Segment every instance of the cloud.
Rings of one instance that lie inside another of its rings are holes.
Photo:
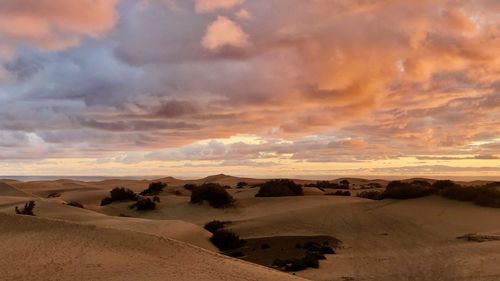
[[[241,4],[246,0],[196,0],[195,8],[196,12],[201,13],[208,13],[223,9],[229,9]]]
[[[421,161],[466,161],[490,165],[498,155],[500,108],[500,64],[497,16],[500,6],[497,1],[486,0],[442,1],[389,1],[305,0],[205,1],[30,1],[3,1],[0,5],[0,53],[4,54],[0,63],[0,131],[6,140],[0,143],[0,153],[4,159],[30,158],[35,159],[75,157],[112,157],[116,154],[139,152],[133,161],[190,160],[222,161],[226,158],[243,162],[274,158],[291,161],[296,165],[307,163],[343,163],[347,165],[383,160],[392,161],[406,156],[420,157]],[[225,139],[240,134],[256,135],[265,140],[258,144],[199,144],[214,139]],[[422,159],[431,155],[443,159]],[[10,18],[14,24],[1,24]],[[475,159],[459,160],[455,157]],[[16,137],[21,145],[16,147]]]
[[[9,57],[13,55],[18,44],[28,44],[44,51],[55,51],[78,45],[82,37],[98,37],[110,29],[114,24],[118,16],[115,10],[116,0],[78,0],[74,1],[54,0],[29,0],[25,1],[5,0],[0,3],[0,35],[2,39],[0,45],[0,57]]]
[[[215,21],[208,26],[205,34],[201,42],[202,46],[208,50],[213,51],[217,51],[225,47],[243,48],[249,45],[249,36],[243,31],[239,25],[227,18],[220,15]]]

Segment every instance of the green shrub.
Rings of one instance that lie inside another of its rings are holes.
[[[279,180],[272,180],[265,183],[261,186],[258,192],[255,196],[258,197],[272,197],[293,196],[298,196],[303,195],[303,191],[302,186],[297,184],[291,180],[285,179]]]
[[[191,203],[195,204],[197,203],[201,203],[206,200],[209,204],[209,205],[216,208],[220,208],[230,206],[234,203],[234,199],[227,191],[224,187],[218,184],[212,183],[207,183],[209,184],[204,184],[193,189],[191,195]]]
[[[139,194],[142,196],[152,196],[159,195],[167,185],[161,182],[154,182],[150,183],[148,188],[144,190]]]
[[[35,216],[33,211],[35,206],[35,202],[34,201],[30,201],[26,203],[25,204],[23,208],[24,209],[19,209],[16,205],[15,210],[16,214],[25,215]]]

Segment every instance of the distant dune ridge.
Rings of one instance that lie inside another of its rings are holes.
[[[221,174],[195,180],[184,180],[168,177],[153,180],[107,179],[99,181],[63,180],[27,182],[0,179],[0,275],[2,280],[296,280],[390,280],[464,280],[497,281],[500,277],[500,209],[480,207],[467,202],[454,201],[433,195],[417,199],[376,201],[355,197],[356,193],[364,190],[383,189],[390,181],[347,178],[352,196],[325,196],[327,192],[312,186],[316,180],[293,180],[304,187],[304,196],[255,198],[259,185],[268,180],[234,177]],[[296,276],[219,254],[209,240],[212,234],[203,228],[204,224],[213,220],[229,222],[224,226],[245,239],[278,236],[302,236],[327,235],[339,239],[342,243],[336,254],[320,261],[320,268],[297,272]],[[118,186],[128,188],[138,193],[146,189],[151,182],[162,182],[168,185],[159,196],[156,210],[141,212],[129,208],[132,202],[117,202],[101,207],[100,200],[109,194],[110,190]],[[217,183],[229,187],[228,191],[236,202],[233,207],[217,209],[205,204],[190,204],[190,191],[183,187],[187,184]],[[14,208],[31,200],[35,201],[34,217],[15,215]],[[77,202],[85,208],[67,206],[67,202]],[[476,181],[468,184],[478,186],[487,182]],[[434,182],[430,179],[409,179],[404,182],[419,180]],[[248,184],[235,188],[240,181]],[[345,179],[337,179],[332,181],[338,184]]]

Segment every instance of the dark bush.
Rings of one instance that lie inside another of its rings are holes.
[[[295,272],[303,270],[305,270],[307,267],[303,260],[295,259],[293,259],[289,261],[285,267],[285,271],[291,272]]]
[[[277,258],[273,261],[273,266],[281,268],[286,266],[287,264],[287,260],[284,260]]]
[[[373,190],[367,190],[361,192],[357,195],[358,197],[370,199],[375,200],[381,200],[382,198],[382,192]]]
[[[455,184],[453,185],[445,188],[441,190],[440,194],[444,197],[445,197],[456,200],[463,201],[475,201],[477,194],[476,188],[468,186],[462,186]]]
[[[247,184],[249,183],[243,182],[238,182],[236,186],[236,188],[243,188],[249,185]]]
[[[335,253],[334,249],[329,246],[322,246],[320,250],[321,253],[326,254],[335,254]]]
[[[382,188],[382,185],[378,183],[369,183],[367,184],[368,188]]]
[[[349,189],[350,183],[348,180],[345,179],[339,182],[339,184],[341,189]]]
[[[302,257],[302,261],[305,265],[305,266],[313,268],[319,268],[319,262],[317,258],[313,255],[311,254],[307,254],[303,259]]]
[[[413,185],[417,185],[427,187],[431,187],[431,185],[428,181],[422,180],[414,180],[411,182]]]
[[[80,203],[75,201],[70,201],[72,202],[68,202],[66,205],[80,208],[84,208],[84,205]]]
[[[321,260],[326,260],[326,258],[324,254],[320,252],[316,251],[307,251],[307,254],[310,255],[314,256],[316,259]]]
[[[340,189],[340,185],[336,183],[328,181],[317,181],[317,182],[312,184],[308,184],[307,186],[312,187],[316,187],[322,189]]]
[[[285,179],[279,180],[272,180],[265,183],[261,186],[258,192],[255,196],[258,197],[272,197],[293,196],[298,196],[303,195],[303,191],[302,186],[297,184],[291,180]]]
[[[152,196],[159,195],[167,185],[161,182],[154,182],[150,183],[148,188],[144,190],[139,194],[142,196]]]
[[[439,193],[443,196],[452,199],[463,201],[471,201],[480,206],[500,208],[500,183],[491,183],[485,185],[476,187],[468,186],[462,186],[455,184],[450,187],[446,187]]]
[[[306,242],[302,247],[308,251],[315,252],[320,252],[322,247],[319,243],[313,242]]]
[[[20,210],[17,206],[15,208],[16,214],[25,215],[35,216],[33,211],[35,206],[35,202],[34,201],[30,201],[26,203],[25,202],[24,208]]]
[[[212,233],[214,233],[218,230],[224,228],[225,226],[228,222],[225,222],[217,220],[214,220],[209,222],[204,225],[204,229]]]
[[[237,234],[229,230],[217,230],[210,239],[213,244],[220,250],[222,251],[226,251],[236,249],[244,245],[243,239],[242,241]]]
[[[351,196],[351,195],[350,191],[346,190],[346,191],[339,190],[333,193],[326,193],[326,195],[342,196]]]
[[[450,180],[440,180],[438,181],[437,181],[432,184],[432,188],[438,191],[443,190],[448,188],[452,188],[459,187],[459,185]]]
[[[220,208],[228,206],[233,204],[234,200],[230,194],[226,190],[223,186],[213,183],[208,183],[197,187],[192,190],[191,199],[191,203],[195,204],[197,203],[201,203],[207,200],[211,207]]]
[[[387,185],[386,189],[382,194],[382,198],[403,199],[407,199],[418,198],[428,196],[432,194],[434,190],[427,186],[423,186],[419,184],[408,183],[404,182],[396,181],[392,181]]]
[[[131,210],[133,208],[137,208],[138,212],[139,211],[156,210],[156,203],[152,200],[149,198],[139,198],[134,204],[130,206]]]
[[[187,184],[186,185],[185,183],[184,188],[191,191],[195,189],[197,186],[197,185],[190,183]]]
[[[121,201],[134,201],[138,199],[138,196],[132,190],[124,188],[125,187],[116,187],[110,191],[110,197],[105,197],[101,202],[101,206],[107,205],[114,202]]]
[[[261,249],[266,250],[264,249],[269,249],[270,247],[270,245],[266,243],[262,243],[264,244],[261,244]]]
[[[46,196],[49,198],[53,198],[60,197],[61,195],[60,193],[56,192],[51,192],[53,193],[50,193]]]
[[[243,252],[239,251],[231,251],[233,252],[226,253],[226,255],[234,258],[240,258],[245,256],[245,254]]]

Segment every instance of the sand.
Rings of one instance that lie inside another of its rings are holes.
[[[328,235],[344,241],[338,253],[320,262],[320,269],[309,269],[295,274],[310,280],[492,280],[500,280],[500,241],[492,239],[480,242],[456,238],[469,234],[473,237],[497,237],[500,233],[500,209],[487,208],[434,196],[419,199],[374,201],[353,197],[324,196],[322,190],[308,188],[305,197],[255,198],[256,188],[234,189],[230,190],[238,202],[236,208],[218,210],[205,205],[191,205],[188,196],[174,196],[173,190],[183,190],[183,194],[190,194],[181,187],[188,182],[202,183],[211,180],[232,186],[241,181],[259,183],[265,180],[238,178],[218,175],[211,178],[192,181],[164,178],[170,182],[166,192],[162,193],[158,210],[141,213],[127,208],[131,203],[119,203],[103,207],[99,206],[100,201],[114,186],[123,186],[139,191],[147,187],[150,181],[111,180],[99,182],[63,181],[26,183],[11,181],[0,183],[0,214],[0,243],[3,250],[0,254],[0,276],[7,276],[7,280],[272,280],[294,280],[295,276],[220,255],[209,241],[210,234],[202,228],[203,224],[214,219],[233,221],[227,226],[244,238],[292,235]],[[14,216],[14,207],[32,199],[36,200],[35,217]],[[85,205],[85,210],[64,205],[67,201],[77,201]],[[373,182],[360,179],[348,179],[357,186]],[[59,198],[45,198],[50,192],[60,192]],[[120,217],[121,213],[135,218]],[[385,185],[383,180],[375,181]]]

